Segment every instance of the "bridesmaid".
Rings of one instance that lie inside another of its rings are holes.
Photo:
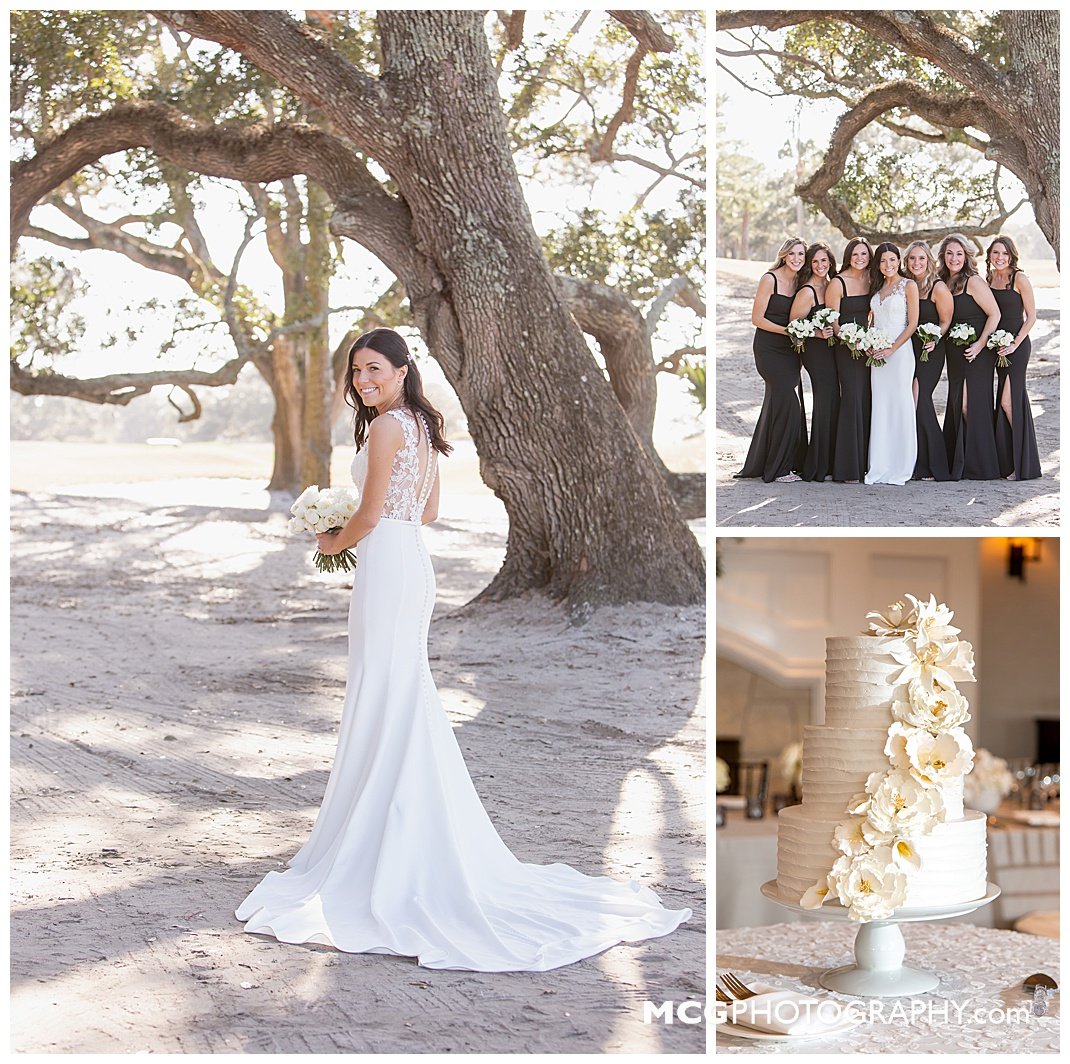
[[[949,288],[954,300],[952,327],[963,322],[974,327],[977,339],[965,347],[948,340],[945,345],[948,382],[948,397],[943,428],[951,479],[991,480],[1000,477],[994,430],[995,413],[994,392],[995,353],[985,346],[988,338],[998,325],[1000,310],[989,286],[978,274],[965,237],[953,233],[944,238],[939,250],[939,276]]]
[[[1001,313],[998,328],[1010,332],[1016,339],[1002,352],[1010,358],[1010,367],[997,367],[996,445],[1001,475],[1010,479],[1036,479],[1042,474],[1029,400],[1025,386],[1031,343],[1028,334],[1036,320],[1034,293],[1028,277],[1018,267],[1018,249],[1011,238],[999,234],[990,245],[986,255],[988,280]]]
[[[919,292],[919,324],[938,324],[942,335],[939,340],[924,343],[916,333],[912,338],[915,357],[914,392],[918,441],[918,454],[913,479],[947,481],[951,479],[945,444],[933,401],[933,394],[942,376],[945,360],[945,338],[953,317],[954,300],[947,286],[937,275],[938,265],[927,242],[916,240],[908,246],[905,257],[908,275],[916,282]],[[928,352],[927,361],[920,360],[923,350]]]
[[[775,264],[761,277],[752,310],[752,322],[756,328],[753,346],[756,367],[765,384],[763,404],[743,469],[734,476],[741,478],[761,477],[766,483],[774,481],[797,481],[801,479],[794,471],[802,467],[807,447],[805,416],[801,401],[801,376],[800,361],[787,335],[787,327],[798,274],[805,260],[806,245],[800,238],[790,237],[781,245]]]
[[[834,481],[858,483],[864,478],[868,459],[871,397],[869,369],[862,358],[854,359],[845,343],[839,343],[834,350],[840,394],[832,472]],[[837,335],[841,327],[851,321],[867,327],[870,313],[870,278],[869,269],[872,258],[872,247],[863,238],[853,238],[845,249],[839,274],[828,283],[825,297],[827,306],[841,313],[835,328]]]
[[[836,426],[839,407],[839,388],[833,347],[827,341],[833,334],[831,327],[816,332],[814,337],[806,340],[802,360],[811,381],[813,400],[809,445],[801,472],[802,480],[820,482],[831,479]],[[807,247],[804,263],[798,278],[798,290],[791,306],[790,319],[810,318],[825,306],[824,299],[828,280],[837,274],[831,248],[825,241],[816,241]]]

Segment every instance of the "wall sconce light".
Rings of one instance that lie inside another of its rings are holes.
[[[1025,581],[1025,566],[1027,562],[1039,562],[1042,558],[1041,540],[1037,538],[1027,539],[1008,539],[1008,576]]]

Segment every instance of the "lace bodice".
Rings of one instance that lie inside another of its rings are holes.
[[[891,341],[893,341],[905,330],[907,319],[907,307],[905,295],[907,280],[902,277],[889,294],[882,300],[879,292],[873,295],[870,303],[873,314],[873,325]]]
[[[429,446],[430,432],[424,415],[410,410],[405,406],[385,412],[398,421],[403,431],[405,441],[394,457],[386,498],[381,517],[396,520],[420,522],[437,473],[437,453]],[[355,484],[362,492],[368,471],[368,447],[366,441],[352,463],[352,475]],[[421,479],[421,440],[426,453],[426,466]]]

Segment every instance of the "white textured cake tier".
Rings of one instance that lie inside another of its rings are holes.
[[[887,727],[892,721],[891,708],[897,692],[889,681],[904,667],[881,648],[885,641],[872,636],[829,637],[826,641],[825,725],[851,727]]]
[[[987,892],[987,816],[971,809],[961,819],[938,824],[929,835],[914,840],[922,865],[919,871],[908,873],[907,906],[948,905],[980,898]],[[813,883],[824,878],[840,854],[832,842],[834,830],[840,818],[814,818],[801,806],[791,806],[779,812],[777,850],[777,884],[781,895],[796,902]]]
[[[887,772],[892,765],[884,751],[888,738],[886,725],[869,728],[846,728],[822,726],[808,726],[804,728],[802,779],[802,803],[809,816],[834,818],[835,823],[844,818],[850,800],[865,789],[866,782],[871,772]],[[946,820],[956,820],[963,815],[963,777],[957,777],[943,789]]]

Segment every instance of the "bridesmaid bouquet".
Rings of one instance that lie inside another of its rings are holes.
[[[866,329],[855,323],[849,322],[840,327],[839,338],[848,348],[853,358],[857,359],[862,356],[863,350],[861,342],[866,333]]]
[[[805,339],[814,337],[817,327],[813,320],[805,318],[797,318],[790,322],[787,328],[788,335],[796,352],[803,352],[805,345]]]
[[[306,532],[322,533],[340,530],[357,509],[360,498],[354,490],[340,487],[321,489],[316,485],[311,485],[295,500],[290,512],[292,516],[289,525],[289,531],[294,534]],[[313,558],[314,563],[321,572],[333,572],[339,569],[348,572],[356,565],[356,556],[347,548],[336,555],[325,555],[317,550]]]
[[[866,366],[871,369],[886,365],[886,358],[873,358],[871,352],[884,350],[891,346],[892,341],[876,328],[871,328],[864,333],[860,343],[862,352],[866,353]]]
[[[1014,341],[1014,337],[1008,330],[995,330],[989,337],[986,346],[995,350],[997,354],[996,361],[997,368],[1005,368],[1009,367],[1010,363],[1009,357],[1003,353],[1003,349],[1010,345]]]
[[[811,319],[815,325],[815,330],[821,330],[832,327],[838,320],[840,316],[840,311],[825,307],[816,312]],[[833,346],[836,342],[836,336],[830,336],[827,341],[829,347]]]
[[[942,334],[939,325],[932,323],[925,323],[918,326],[916,331],[922,342],[922,349],[919,355],[919,361],[923,362],[927,362],[929,358],[929,352],[923,348],[925,344],[938,342]]]
[[[966,346],[973,342],[978,337],[974,327],[966,323],[960,323],[951,327],[948,334],[949,339],[958,346]]]

